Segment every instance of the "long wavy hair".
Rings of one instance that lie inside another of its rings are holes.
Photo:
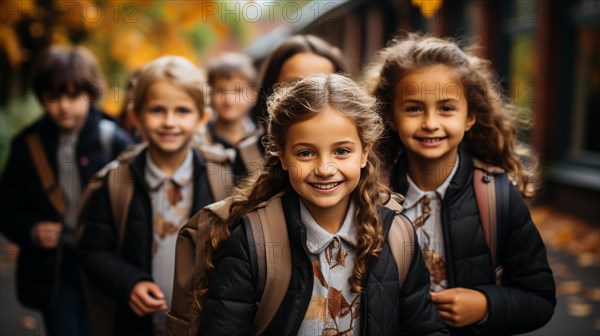
[[[474,46],[463,50],[455,41],[416,34],[406,34],[392,40],[388,46],[379,52],[375,59],[365,70],[363,77],[363,84],[367,91],[380,101],[380,114],[388,120],[392,120],[394,99],[396,87],[402,78],[413,71],[435,65],[444,65],[450,68],[462,84],[468,105],[468,113],[476,117],[476,124],[466,133],[461,145],[469,151],[473,157],[488,164],[501,168],[507,172],[524,197],[533,197],[537,188],[535,174],[537,170],[537,158],[530,149],[517,141],[517,133],[531,126],[531,116],[523,110],[513,105],[502,91],[500,83],[489,61],[476,56]],[[397,133],[387,125],[384,138],[380,144],[387,170],[391,171],[395,161],[404,148]]]
[[[238,226],[242,217],[252,211],[261,203],[268,200],[280,192],[292,190],[288,172],[283,169],[278,156],[284,149],[288,129],[295,123],[306,120],[323,111],[329,106],[337,110],[355,124],[362,144],[372,148],[368,156],[366,167],[362,169],[358,186],[351,194],[351,200],[355,206],[353,217],[357,227],[358,241],[355,264],[349,283],[353,292],[361,294],[367,275],[368,261],[380,252],[384,239],[382,232],[382,224],[377,211],[377,202],[387,202],[390,196],[390,190],[379,181],[380,160],[375,150],[375,146],[384,129],[384,122],[377,113],[376,100],[365,92],[357,83],[341,75],[332,74],[328,75],[314,75],[285,86],[280,86],[268,100],[267,139],[265,144],[266,152],[266,159],[261,171],[253,176],[248,178],[243,185],[235,190],[228,221],[211,221],[210,238],[207,242],[205,258],[206,273],[201,277],[197,303],[201,302],[208,289],[211,277],[215,269],[213,258],[217,256],[233,229]]]

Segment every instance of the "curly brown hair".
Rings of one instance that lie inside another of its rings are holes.
[[[435,65],[444,65],[451,68],[463,86],[468,106],[468,113],[476,116],[476,123],[465,136],[461,145],[469,151],[472,156],[488,164],[499,167],[506,171],[525,197],[532,197],[537,189],[534,177],[537,170],[537,158],[530,149],[517,141],[517,132],[532,126],[529,114],[511,103],[503,93],[497,76],[492,67],[490,62],[475,55],[476,48],[472,46],[463,50],[456,41],[411,33],[393,39],[387,47],[380,51],[376,58],[364,71],[363,84],[367,91],[380,101],[380,114],[388,119],[393,113],[393,103],[396,87],[403,77],[416,70]],[[380,144],[388,173],[403,148],[397,133],[387,126],[384,137]]]
[[[260,173],[248,178],[243,185],[235,190],[228,220],[211,222],[210,237],[207,243],[205,257],[206,272],[201,279],[197,302],[201,302],[200,298],[207,292],[215,265],[212,258],[218,254],[234,228],[239,224],[242,217],[253,210],[261,203],[284,191],[292,190],[288,172],[283,169],[278,156],[284,149],[288,129],[295,123],[306,120],[330,107],[336,109],[356,125],[362,145],[374,148],[384,129],[384,122],[377,113],[376,100],[368,95],[357,83],[341,75],[332,74],[311,76],[286,86],[280,86],[268,100],[268,119],[265,145],[267,157]],[[383,244],[382,224],[377,211],[377,203],[386,203],[390,196],[390,190],[379,180],[380,160],[375,150],[370,150],[366,167],[362,169],[359,184],[350,197],[355,206],[353,217],[358,228],[355,266],[349,281],[352,292],[361,293],[367,276],[368,261],[379,254]]]

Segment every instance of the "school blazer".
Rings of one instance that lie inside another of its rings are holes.
[[[532,220],[527,206],[518,190],[511,184],[509,195],[509,213],[508,228],[498,228],[499,236],[498,262],[504,267],[503,286],[495,286],[495,269],[492,265],[489,249],[485,239],[474,194],[472,159],[467,150],[461,149],[459,167],[448,188],[442,203],[442,225],[445,244],[445,253],[449,287],[461,287],[478,290],[485,294],[488,299],[488,321],[482,324],[463,328],[452,329],[453,335],[506,335],[524,333],[540,328],[548,322],[553,315],[556,303],[555,292],[555,283],[547,259],[545,246]],[[405,194],[409,186],[406,177],[406,158],[402,156],[394,169],[392,179],[392,190]]]
[[[400,289],[396,263],[386,242],[378,258],[371,262],[366,286],[361,298],[361,335],[447,335],[448,333],[435,307],[429,300],[429,278],[419,246],[415,243],[413,259],[404,286]],[[249,247],[255,245],[247,240],[253,234],[246,232],[245,225],[239,225],[235,229],[219,255],[217,262],[219,266],[205,300],[200,324],[199,335],[250,335],[256,308],[257,297],[256,286],[258,274],[255,251]],[[299,199],[297,194],[290,191],[282,197],[282,201],[290,243],[292,270],[291,281],[286,295],[265,335],[296,335],[299,329],[311,299],[314,278],[309,253],[306,248],[306,226],[300,221]],[[383,221],[383,232],[386,237],[395,214],[392,210],[379,206],[379,213]]]

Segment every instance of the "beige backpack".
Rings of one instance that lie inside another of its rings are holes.
[[[290,256],[289,241],[280,194],[261,204],[247,215],[251,226],[258,264],[258,291],[260,299],[253,324],[253,335],[260,335],[266,330],[280,306],[288,289],[291,273],[291,262],[285,256]],[[196,290],[199,286],[199,280],[204,271],[204,264],[197,261],[202,259],[206,242],[209,237],[208,230],[216,215],[220,220],[228,219],[232,199],[228,198],[220,202],[209,205],[189,220],[180,231],[177,239],[174,282],[171,309],[167,314],[166,334],[171,336],[182,335],[197,335],[200,324],[198,311],[199,305],[196,301]],[[397,264],[400,286],[404,283],[412,260],[414,249],[414,234],[412,225],[406,217],[398,215],[402,210],[402,206],[393,198],[385,205],[397,213],[387,238],[391,250]],[[267,247],[281,249],[276,253],[266,253],[266,242],[270,242]]]
[[[102,187],[103,181],[107,178],[110,207],[114,218],[117,235],[117,255],[121,254],[129,207],[134,193],[134,185],[129,166],[147,145],[139,144],[126,150],[114,161],[108,164],[96,174],[95,178],[90,181],[83,194],[80,203],[78,217],[78,236],[80,236],[84,228],[89,202],[93,194]],[[115,311],[113,300],[94,286],[82,271],[82,284],[90,318],[92,332],[93,336],[115,335],[114,317]],[[198,151],[205,161],[208,180],[214,199],[224,199],[231,192],[233,185],[230,160],[228,156],[217,148],[210,146],[194,146],[194,150]]]

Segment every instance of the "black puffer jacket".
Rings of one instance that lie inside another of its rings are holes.
[[[134,193],[129,207],[127,223],[123,239],[122,254],[116,255],[116,234],[110,206],[106,178],[103,185],[90,200],[87,220],[79,244],[78,259],[83,270],[93,283],[116,302],[116,335],[152,335],[152,316],[138,317],[129,306],[130,293],[136,283],[143,280],[152,281],[152,268],[153,214],[149,192],[144,177],[147,149],[144,149],[134,160],[129,167],[132,173],[134,186]],[[194,150],[194,181],[192,207],[192,214],[214,201],[213,196],[209,188],[204,161]]]
[[[33,132],[38,132],[41,137],[44,149],[54,177],[58,176],[57,150],[59,137],[58,129],[48,116],[43,116],[16,136],[12,142],[9,157],[0,183],[1,231],[10,239],[21,247],[17,273],[17,288],[20,301],[26,305],[43,309],[48,308],[54,296],[59,277],[61,254],[66,253],[70,255],[75,253],[72,248],[65,248],[64,243],[55,249],[40,249],[33,240],[32,229],[40,221],[63,222],[63,219],[53,207],[43,189],[34,166],[26,141],[27,136]],[[117,127],[112,140],[111,153],[105,153],[101,144],[99,124],[102,117],[100,112],[91,107],[85,123],[79,134],[76,146],[76,165],[83,188],[96,172],[133,142],[121,128]],[[63,232],[67,233],[66,227]]]
[[[509,213],[508,228],[498,228],[498,263],[504,267],[503,287],[495,286],[495,272],[482,228],[474,194],[472,158],[466,150],[461,150],[459,167],[448,188],[442,203],[442,223],[447,264],[448,287],[460,287],[479,290],[485,294],[488,300],[489,315],[486,324],[451,330],[455,335],[507,335],[527,332],[539,328],[547,323],[553,315],[556,303],[554,278],[547,261],[545,246],[532,220],[527,206],[517,189],[511,185],[509,195]],[[394,170],[392,185],[394,191],[405,194],[408,188],[405,157],[401,157]]]
[[[429,280],[420,249],[416,243],[413,259],[404,287],[399,288],[397,266],[386,242],[379,257],[370,264],[370,271],[365,290],[361,297],[361,335],[448,335],[443,323],[429,297]],[[256,260],[254,248],[250,249],[247,237],[249,226],[239,225],[233,232],[220,255],[218,267],[208,294],[205,300],[200,326],[200,335],[250,335],[256,308],[257,294],[255,289],[257,280],[257,265],[250,260]],[[293,335],[297,334],[310,302],[313,286],[313,275],[311,263],[306,246],[306,226],[300,221],[299,197],[291,192],[283,196],[282,200],[290,242],[292,265],[292,276],[289,288],[282,304],[265,334],[270,335]],[[386,237],[395,215],[390,209],[380,207],[379,212],[384,224],[383,230]]]

